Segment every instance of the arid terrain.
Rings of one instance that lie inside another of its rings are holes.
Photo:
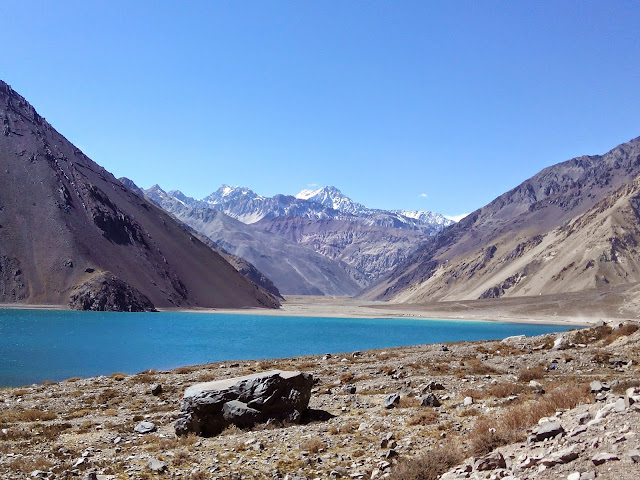
[[[581,478],[630,479],[640,476],[638,461],[640,405],[624,395],[630,387],[640,386],[638,371],[640,335],[637,322],[627,321],[537,337],[515,337],[501,341],[451,343],[278,360],[246,361],[186,367],[166,372],[148,371],[133,375],[120,374],[86,379],[74,378],[59,382],[0,390],[0,478],[12,479],[35,478],[63,479],[78,478],[117,479],[177,478],[190,479],[263,479],[370,478],[429,479],[455,468],[445,478],[577,479]],[[267,424],[244,432],[234,427],[213,438],[175,437],[174,424],[185,388],[197,382],[228,378],[273,369],[309,371],[315,380],[307,423],[300,425]],[[525,442],[544,416],[558,421],[565,430],[543,440]],[[144,435],[133,430],[143,421],[152,422],[157,429]],[[491,451],[501,452],[504,463],[497,456],[475,463],[472,458],[482,458]],[[383,405],[390,395],[399,394],[399,402],[389,409]],[[594,456],[605,453],[610,455],[600,463]]]

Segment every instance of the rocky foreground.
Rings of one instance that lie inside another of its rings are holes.
[[[464,478],[509,479],[640,479],[640,380],[638,373],[640,331],[634,322],[530,338],[514,337],[502,341],[454,343],[289,359],[222,363],[182,368],[168,372],[149,371],[134,375],[121,374],[0,390],[0,478],[117,479],[181,478],[186,480],[241,479],[391,478],[396,479]],[[184,390],[195,383],[235,377],[274,369],[310,372],[315,382],[304,424],[270,422],[244,431],[232,425],[210,439],[191,435],[176,437],[175,426]]]

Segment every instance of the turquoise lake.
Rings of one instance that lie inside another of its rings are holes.
[[[576,328],[564,325],[541,325],[509,323],[405,319],[326,318],[214,313],[126,313],[24,310],[0,310],[0,386],[20,386],[49,380],[57,381],[76,376],[107,375],[114,372],[135,373],[148,369],[164,370],[186,365],[232,360],[277,358],[455,341],[499,339],[522,334],[530,336]]]

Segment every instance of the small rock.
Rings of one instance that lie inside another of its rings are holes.
[[[591,472],[585,472],[581,473],[580,478],[580,480],[595,480],[596,476],[596,473],[593,471],[589,471]]]
[[[463,405],[466,406],[472,405],[474,402],[472,397],[468,396],[464,398]]]
[[[617,400],[614,405],[614,410],[618,412],[622,412],[626,410],[625,399],[623,398],[621,398]]]
[[[167,463],[164,462],[155,458],[151,458],[148,463],[148,467],[151,471],[156,472],[162,472],[166,471],[167,467]]]
[[[400,399],[400,395],[397,393],[396,393],[389,395],[384,401],[384,408],[391,409],[389,408],[393,408],[398,404],[399,404]]]
[[[611,389],[608,385],[596,380],[595,380],[590,383],[590,389],[592,393],[597,393],[603,391],[607,391]]]
[[[445,352],[448,352],[449,350],[449,349],[446,345],[442,345],[441,350]]]
[[[544,423],[533,429],[532,434],[529,438],[533,441],[540,441],[555,437],[560,434],[564,434],[565,430],[559,422],[550,421]]]
[[[161,394],[162,392],[162,385],[160,384],[154,384],[153,386],[152,384],[151,391],[152,395],[157,396]]]
[[[640,450],[636,449],[633,449],[628,452],[628,455],[633,462],[635,463],[639,463],[640,461]]]
[[[580,425],[583,425],[588,421],[592,419],[592,416],[590,412],[584,412],[578,417],[578,421]]]
[[[440,401],[436,395],[432,393],[430,393],[425,396],[420,398],[420,405],[424,407],[437,407],[441,406],[441,402]]]
[[[602,452],[592,457],[592,462],[597,466],[605,463],[611,461],[618,461],[619,457],[615,454],[606,452]]]
[[[30,475],[33,478],[44,478],[47,476],[47,472],[46,472],[39,470],[35,470],[31,472]]]
[[[557,465],[569,463],[574,460],[578,458],[579,454],[576,450],[576,447],[570,447],[551,454],[540,461],[541,464],[547,467],[551,467]]]
[[[580,480],[580,472],[573,472],[567,476],[567,480]]]
[[[636,402],[636,389],[635,387],[631,387],[626,390],[624,399],[626,407],[628,408]]]
[[[96,472],[88,472],[83,476],[82,480],[98,480],[98,476],[97,476]]]
[[[354,385],[347,385],[343,388],[344,392],[345,392],[349,394],[355,394],[356,392],[356,386]]]
[[[157,429],[156,425],[151,422],[142,421],[134,429],[134,431],[141,434],[145,434],[153,432],[157,430]]]
[[[441,383],[433,381],[431,381],[431,382],[427,384],[424,391],[444,390],[445,388]]]
[[[480,471],[494,470],[500,468],[506,468],[506,462],[503,456],[500,452],[494,451],[474,461],[474,469]]]
[[[535,388],[539,388],[542,387],[542,384],[534,380],[531,380],[529,383],[529,387]]]

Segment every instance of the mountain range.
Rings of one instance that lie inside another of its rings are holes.
[[[435,236],[366,291],[362,298],[385,300],[400,303],[414,303],[547,295],[636,285],[640,276],[640,136],[615,148],[603,155],[578,157],[547,168]]]
[[[189,308],[198,307],[276,307],[280,304],[275,297],[250,281],[184,226],[155,205],[126,187],[111,174],[91,160],[53,128],[28,102],[7,84],[0,80],[0,117],[3,123],[0,140],[0,302],[26,304],[46,304],[93,310],[148,310],[171,307]]]
[[[353,296],[405,258],[431,235],[453,222],[438,214],[420,211],[390,211],[371,209],[351,200],[335,187],[324,187],[315,191],[304,191],[296,196],[280,195],[265,197],[258,195],[248,188],[223,185],[215,192],[200,200],[189,197],[177,190],[166,192],[157,185],[141,192],[151,200],[229,253],[244,258],[271,279],[283,294]]]

